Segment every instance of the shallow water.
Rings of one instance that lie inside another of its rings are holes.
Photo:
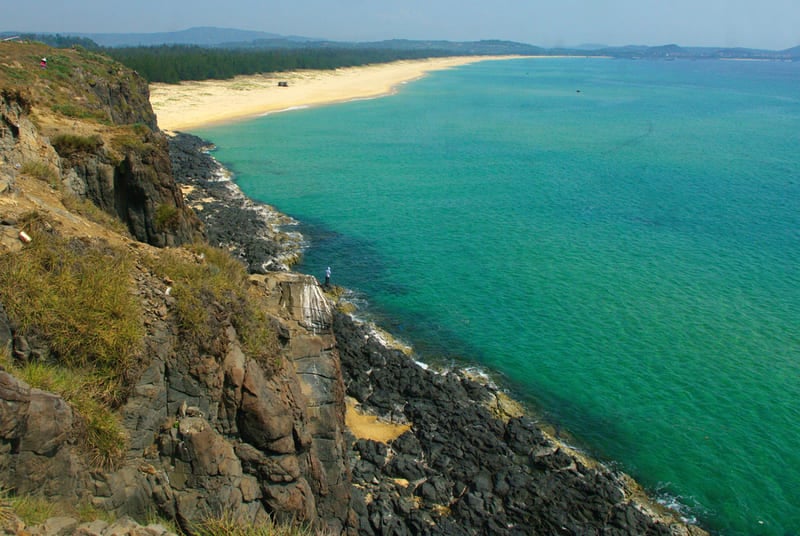
[[[380,324],[414,345],[423,360],[476,364],[491,370],[516,393],[570,433],[593,455],[617,464],[666,501],[677,502],[690,517],[723,534],[800,534],[800,454],[795,447],[800,431],[800,161],[800,64],[708,61],[655,62],[596,59],[523,59],[480,63],[430,75],[387,98],[291,112],[197,132],[220,146],[215,156],[232,169],[243,192],[299,219],[312,245],[299,269],[323,279],[326,265],[332,268],[332,282],[354,289]]]

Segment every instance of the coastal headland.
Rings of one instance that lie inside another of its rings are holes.
[[[236,77],[229,80],[212,80],[185,82],[178,84],[150,84],[150,100],[160,128],[167,131],[178,131],[243,119],[269,113],[355,100],[373,98],[390,94],[401,84],[420,78],[429,72],[451,68],[480,61],[514,59],[520,56],[462,56],[398,61],[390,63],[337,69],[328,71],[311,70]]]
[[[287,270],[297,239],[284,231],[286,220],[241,194],[229,174],[206,152],[208,142],[184,133],[165,136],[149,103],[146,80],[109,58],[81,49],[55,50],[36,43],[0,43],[0,340],[0,534],[199,534],[222,523],[247,528],[300,523],[326,534],[369,535],[541,534],[698,535],[706,533],[647,503],[636,486],[618,472],[587,459],[546,435],[533,417],[519,413],[496,386],[464,371],[427,369],[387,342],[388,337],[339,309],[335,293],[327,292],[314,277]],[[31,498],[53,507],[32,518],[17,500]],[[353,425],[348,406],[374,418]],[[372,436],[375,425],[388,423],[384,437]],[[37,59],[47,56],[47,69]]]

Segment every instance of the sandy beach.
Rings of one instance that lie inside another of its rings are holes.
[[[428,72],[450,68],[480,61],[517,58],[517,56],[464,56],[401,61],[325,71],[310,70],[237,77],[233,79],[184,82],[179,84],[151,84],[150,99],[161,129],[169,131],[184,131],[199,127],[244,119],[264,114],[292,109],[381,96],[393,93],[398,85],[419,78]],[[279,82],[286,82],[286,87],[278,86]]]

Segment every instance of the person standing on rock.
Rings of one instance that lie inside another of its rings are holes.
[[[327,289],[330,285],[331,269],[329,265],[325,272],[325,281],[324,285]]]

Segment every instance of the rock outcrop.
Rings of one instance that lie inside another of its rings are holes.
[[[292,273],[263,275],[248,284],[269,305],[268,323],[280,336],[280,347],[270,363],[257,360],[248,350],[224,306],[205,296],[201,307],[212,311],[202,339],[194,338],[181,322],[171,284],[147,267],[158,252],[140,242],[160,247],[178,245],[202,238],[202,225],[187,206],[173,177],[166,136],[157,130],[144,79],[106,58],[79,50],[58,51],[21,43],[0,43],[0,162],[0,245],[4,254],[19,251],[30,218],[43,223],[44,232],[82,241],[82,247],[103,247],[108,239],[129,252],[135,267],[130,275],[143,314],[144,344],[121,392],[113,396],[126,437],[122,458],[111,464],[95,459],[86,445],[87,418],[59,395],[30,387],[11,373],[28,363],[54,364],[59,356],[34,326],[21,326],[0,310],[1,361],[15,365],[0,371],[0,489],[42,497],[68,514],[82,504],[114,516],[142,519],[157,513],[189,532],[208,516],[228,515],[244,523],[273,519],[304,523],[336,533],[354,532],[355,518],[350,509],[350,479],[344,423],[344,391],[332,329],[331,309],[312,278]],[[122,220],[134,241],[85,219],[83,212],[72,212],[64,203],[77,197]],[[45,55],[50,58],[46,71],[28,59]],[[190,262],[204,263],[202,256],[186,255]]]
[[[217,354],[204,353],[178,337],[178,328],[166,313],[173,304],[166,285],[144,272],[138,274],[138,291],[146,306],[147,344],[142,371],[120,413],[131,441],[123,463],[112,470],[99,470],[84,454],[77,439],[81,420],[60,396],[31,388],[8,373],[0,370],[0,484],[21,494],[34,493],[66,506],[87,502],[107,513],[144,519],[155,511],[189,532],[209,515],[226,513],[243,522],[256,523],[272,519],[306,522],[340,535],[354,527],[355,519],[350,508],[350,478],[344,422],[344,388],[332,331],[332,311],[313,278],[294,273],[277,273],[254,277],[252,282],[273,305],[273,323],[282,338],[281,364],[273,374],[245,354],[234,327],[225,321],[214,338],[219,342]],[[32,346],[2,314],[0,324],[13,354]]]
[[[169,150],[175,179],[182,189],[187,203],[205,225],[206,235],[210,244],[224,248],[247,265],[251,273],[265,273],[269,271],[286,271],[299,257],[302,245],[302,236],[289,230],[297,222],[268,206],[254,202],[244,196],[232,181],[230,175],[208,152],[212,145],[198,137],[183,133],[177,133],[169,138]]]
[[[191,242],[203,235],[199,221],[185,205],[182,195],[173,178],[166,137],[157,129],[156,118],[149,103],[149,93],[146,81],[135,73],[101,56],[77,51],[62,51],[51,54],[41,46],[2,42],[0,60],[14,74],[0,89],[0,160],[10,175],[26,169],[81,199],[87,199],[108,213],[119,217],[137,240],[161,247]],[[55,72],[37,70],[38,66],[20,64],[20,58],[48,54]]]
[[[353,396],[364,410],[388,420],[412,423],[411,430],[385,445],[365,438],[355,443],[353,453],[353,482],[364,498],[359,510],[361,535],[396,534],[485,534],[500,535],[545,534],[645,534],[652,535],[705,534],[662,510],[662,516],[647,508],[634,493],[625,477],[591,461],[545,434],[535,421],[523,415],[503,415],[502,393],[488,384],[476,381],[463,371],[435,372],[421,367],[401,351],[387,346],[369,327],[337,313],[334,325],[349,396]]]

